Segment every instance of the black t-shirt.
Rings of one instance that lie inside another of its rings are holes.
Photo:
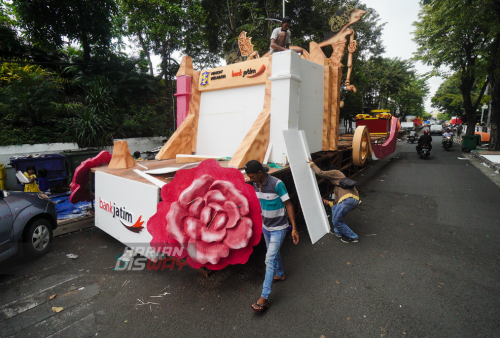
[[[425,135],[425,134],[419,137],[418,143],[419,145],[430,144],[432,143],[432,137],[429,135]]]

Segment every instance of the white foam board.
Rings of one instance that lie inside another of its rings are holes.
[[[165,182],[161,181],[158,179],[137,169],[132,170],[139,175],[146,179],[158,187],[161,188],[166,184]]]
[[[500,155],[481,155],[485,158],[490,161],[494,163],[500,163]]]
[[[16,176],[21,183],[29,183],[29,182],[28,178],[20,171],[17,171]]]
[[[283,134],[287,151],[289,161],[295,185],[306,223],[307,227],[312,243],[315,243],[331,230],[328,220],[314,173],[307,162],[308,158],[311,156],[304,131],[300,130],[283,130]]]

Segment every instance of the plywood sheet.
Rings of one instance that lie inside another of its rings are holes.
[[[311,240],[313,244],[315,243],[331,230],[328,220],[314,173],[310,168],[307,162],[308,158],[311,156],[304,131],[300,130],[283,130],[283,134],[288,155],[288,157],[297,192]]]

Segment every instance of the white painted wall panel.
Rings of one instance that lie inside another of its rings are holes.
[[[278,163],[282,163],[282,154],[286,152],[286,148],[282,133],[283,130],[293,129],[297,129],[299,124],[300,105],[299,100],[300,96],[301,76],[300,68],[301,64],[299,55],[291,50],[286,51],[273,54],[273,61],[271,81],[271,115],[270,140],[273,144],[273,148],[270,155],[270,160]]]
[[[201,93],[199,122],[198,126],[197,147],[196,154],[201,155],[214,155],[228,157],[232,157],[257,117],[263,109],[265,90],[265,85],[252,86],[205,92]]]
[[[304,131],[307,139],[310,152],[322,151],[322,143],[324,103],[324,67],[309,60],[301,59],[300,77],[302,81],[300,84],[300,113],[298,127],[289,129],[298,129]]]
[[[307,162],[310,155],[307,139],[304,131],[300,130],[283,130],[283,136],[285,141],[291,169],[295,185],[310,237],[313,244],[315,243],[331,230],[314,173]]]

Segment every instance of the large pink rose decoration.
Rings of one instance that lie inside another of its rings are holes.
[[[91,202],[91,196],[90,192],[86,187],[89,182],[89,172],[91,168],[110,163],[112,156],[108,151],[101,151],[99,154],[82,162],[75,170],[72,181],[70,184],[70,188],[72,192],[70,196],[70,202],[73,204],[83,201]]]
[[[161,194],[162,200],[158,206],[157,213],[149,219],[147,226],[148,230],[153,236],[151,246],[159,252],[165,252],[174,258],[186,258],[191,267],[198,268],[203,266],[213,270],[219,270],[230,264],[242,264],[246,263],[255,246],[259,243],[262,231],[262,220],[259,202],[252,186],[245,183],[243,176],[237,169],[223,168],[214,160],[205,160],[196,168],[178,171],[173,180],[162,188]]]

